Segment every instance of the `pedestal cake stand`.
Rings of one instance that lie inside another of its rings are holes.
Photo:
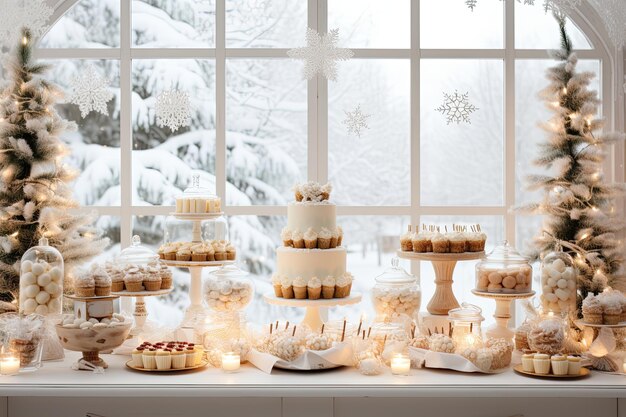
[[[508,323],[511,316],[511,310],[512,302],[517,299],[526,299],[534,296],[536,292],[532,291],[525,293],[510,294],[504,293],[491,293],[478,291],[474,289],[472,292],[476,296],[484,298],[493,299],[496,301],[496,309],[493,317],[495,318],[496,323],[487,328],[485,333],[487,337],[496,338],[503,338],[508,340],[512,339],[515,332],[508,327]]]
[[[185,312],[180,328],[187,329],[193,329],[199,318],[203,319],[204,308],[202,305],[202,268],[217,268],[228,264],[232,264],[236,261],[214,261],[202,262],[161,260],[170,267],[183,268],[189,269],[191,282],[190,281],[189,297],[190,303]],[[197,214],[179,213],[170,213],[170,215],[180,220],[193,222],[192,233],[192,242],[202,242],[202,231],[201,225],[203,220],[214,219],[224,216],[223,212],[217,213],[201,213]]]
[[[276,297],[274,293],[269,293],[264,295],[264,299],[268,304],[280,306],[306,308],[306,312],[301,324],[306,324],[313,332],[319,332],[324,322],[321,313],[320,308],[327,307],[342,306],[358,304],[362,299],[361,293],[353,293],[349,296],[344,298],[320,299],[316,300],[302,299],[288,299]]]
[[[450,253],[436,253],[430,252],[426,253],[398,251],[397,256],[402,259],[427,261],[431,262],[435,275],[435,281],[436,287],[435,292],[432,297],[427,306],[428,314],[420,313],[420,325],[424,333],[430,330],[433,332],[441,327],[448,328],[447,314],[449,310],[460,307],[460,305],[453,292],[452,287],[454,270],[458,261],[465,261],[478,260],[484,256],[484,251],[478,252]]]
[[[131,336],[138,336],[142,331],[148,316],[148,312],[146,307],[144,297],[159,296],[168,294],[174,290],[172,288],[153,291],[145,291],[135,292],[123,291],[110,293],[114,296],[125,297],[135,297],[135,305],[133,314],[135,323],[130,332]]]

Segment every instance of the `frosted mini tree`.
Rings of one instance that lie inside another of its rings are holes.
[[[35,62],[32,57],[33,43],[29,29],[23,29],[19,43],[5,65],[9,81],[0,95],[0,297],[7,299],[16,295],[19,284],[19,263],[24,251],[37,244],[40,237],[47,237],[51,245],[58,249],[69,267],[101,253],[108,244],[92,226],[93,216],[73,214],[71,210],[77,206],[69,186],[75,175],[62,161],[68,150],[58,137],[75,126],[59,116],[54,108],[56,101],[63,93],[42,77],[49,67]]]
[[[558,242],[573,256],[579,271],[578,286],[583,299],[589,293],[598,293],[611,284],[623,261],[621,243],[616,236],[623,228],[623,223],[613,215],[615,198],[622,193],[622,187],[605,183],[602,178],[603,148],[625,137],[616,133],[595,135],[602,127],[602,121],[595,118],[599,102],[596,92],[588,89],[593,73],[576,71],[577,58],[565,28],[565,16],[555,13],[560,28],[561,49],[553,52],[553,57],[560,62],[546,72],[550,84],[540,94],[554,115],[543,127],[549,134],[547,142],[540,145],[541,153],[535,164],[548,170],[549,174],[530,176],[530,190],[543,190],[545,198],[542,202],[521,207],[524,211],[545,216],[544,228],[536,240],[536,255],[544,255],[553,249]]]

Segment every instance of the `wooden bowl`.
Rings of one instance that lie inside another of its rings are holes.
[[[99,352],[110,350],[122,345],[130,333],[133,324],[129,321],[120,325],[97,329],[90,328],[84,329],[64,328],[61,324],[55,327],[60,342],[63,347],[68,350],[82,352],[85,360],[96,366],[107,368],[108,366],[104,360],[99,357]]]

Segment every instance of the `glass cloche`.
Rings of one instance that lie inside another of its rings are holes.
[[[151,263],[157,262],[159,257],[155,252],[146,247],[141,244],[141,238],[137,235],[133,235],[130,246],[122,250],[120,254],[117,258],[117,262],[120,267],[133,266],[145,266]]]
[[[27,250],[21,258],[20,273],[19,312],[23,314],[39,314],[43,316],[62,313],[62,303],[64,272],[64,266],[63,257],[57,249],[49,245],[47,238],[41,238],[38,245]]]
[[[195,174],[192,178],[192,183],[180,196],[176,197],[176,214],[186,214],[190,215],[195,214],[220,214],[222,211],[220,198],[212,193],[209,189],[201,186],[200,183],[200,176]]]
[[[509,245],[508,241],[504,241],[476,265],[476,290],[480,292],[517,294],[529,293],[532,288],[532,267],[529,263],[528,259],[517,252],[515,248]]]
[[[248,272],[242,270],[234,265],[226,265],[210,274],[204,285],[204,298],[210,310],[215,313],[235,313],[242,312],[249,305],[253,298],[254,294],[254,286]]]
[[[554,252],[550,252],[543,257],[541,264],[541,281],[542,289],[541,300],[544,314],[551,312],[556,314],[574,312],[577,306],[577,278],[578,272],[570,255],[562,251],[562,249],[559,244]]]
[[[382,274],[375,278],[376,283],[372,291],[372,301],[379,320],[384,320],[395,319],[405,315],[412,319],[414,313],[419,310],[421,303],[421,289],[416,277],[400,267],[398,258],[392,258],[392,267],[385,270]]]

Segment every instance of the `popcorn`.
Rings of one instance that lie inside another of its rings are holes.
[[[253,293],[252,284],[243,280],[236,280],[229,278],[223,278],[219,280],[210,280],[205,283],[205,300],[210,308],[215,311],[230,312],[240,311],[250,303]]]
[[[442,334],[433,334],[429,340],[429,346],[430,350],[437,352],[451,353],[455,353],[455,344],[453,340],[449,336]]]
[[[316,351],[320,351],[329,349],[332,347],[333,339],[327,334],[320,334],[312,333],[308,335],[307,334],[305,343],[306,349]]]
[[[378,314],[384,315],[387,317],[396,317],[402,315],[407,315],[411,317],[415,311],[419,309],[421,304],[421,291],[412,287],[397,288],[374,287],[372,291],[374,306]]]

